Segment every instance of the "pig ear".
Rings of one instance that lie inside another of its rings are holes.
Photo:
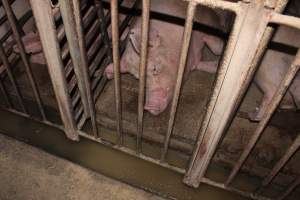
[[[134,28],[136,29],[132,29],[129,34],[129,39],[133,47],[137,54],[140,54],[141,42],[141,29],[139,28]]]

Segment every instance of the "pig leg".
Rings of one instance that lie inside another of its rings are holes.
[[[105,70],[105,74],[108,79],[112,79],[114,76],[114,68],[113,63],[112,63],[108,65]],[[121,59],[120,62],[120,73],[124,73],[128,72],[127,64],[125,63],[124,59]],[[98,73],[99,73],[97,70],[96,75],[96,77]]]
[[[254,112],[249,113],[249,117],[251,121],[260,121],[262,118],[264,113],[265,113],[267,108],[269,104],[272,99],[272,97],[273,95],[268,94],[270,93],[265,93],[263,97],[262,101],[259,107],[256,108]]]
[[[30,58],[30,62],[33,63],[42,65],[46,65],[46,63],[47,65],[46,60],[44,56],[43,52],[39,53],[33,54],[31,54]]]
[[[210,73],[216,73],[218,64],[218,61],[200,61],[193,69],[193,70],[197,69],[196,70],[204,71]]]

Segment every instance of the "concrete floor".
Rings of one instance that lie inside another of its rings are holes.
[[[0,134],[0,200],[38,200],[42,199],[69,200],[80,200],[84,199],[91,200],[95,199],[100,200],[165,200],[152,194],[106,177],[67,161],[53,156],[38,149],[7,137]]]

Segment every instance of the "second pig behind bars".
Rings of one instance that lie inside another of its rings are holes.
[[[146,77],[146,93],[144,109],[154,115],[158,115],[166,109],[173,97],[179,63],[184,27],[182,26],[155,19],[150,19],[148,50]],[[193,30],[187,60],[184,77],[185,80],[191,71],[197,69],[209,72],[215,72],[219,61],[203,61],[202,52],[206,45],[213,54],[218,55],[222,54],[223,48],[223,41],[219,38],[206,34],[207,33]],[[135,78],[139,79],[139,72],[141,36],[141,18],[137,17],[130,28],[129,36],[129,40],[127,44],[126,49],[120,61],[120,73],[131,73]],[[167,0],[163,1],[155,0],[151,0],[151,11],[154,11],[179,17],[186,17],[187,3],[180,0]],[[217,28],[222,29],[225,25],[219,14],[207,8],[198,6],[195,15],[195,21]],[[105,74],[109,79],[113,79],[113,64],[106,66]]]

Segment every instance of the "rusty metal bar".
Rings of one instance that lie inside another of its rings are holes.
[[[28,114],[28,110],[25,105],[24,102],[22,95],[19,88],[18,87],[16,80],[12,72],[11,67],[9,63],[8,59],[2,46],[2,44],[0,44],[0,58],[7,73],[11,83],[12,83],[12,86],[15,91],[17,95],[17,98],[23,112],[27,114]]]
[[[51,6],[51,2],[48,0],[30,0],[31,5],[40,37],[48,67],[49,72],[54,90],[58,105],[60,113],[64,126],[64,132],[66,133],[67,137],[73,140],[79,140],[76,124],[74,120],[74,113],[72,107],[70,96],[68,94],[67,83],[65,78],[65,74],[61,57],[61,54],[58,42],[57,37],[53,15]]]
[[[173,130],[176,113],[179,99],[180,92],[182,84],[187,58],[188,51],[192,32],[193,23],[193,19],[194,17],[197,4],[194,2],[190,2],[188,5],[187,11],[187,15],[185,25],[184,33],[182,41],[182,45],[180,58],[178,71],[177,73],[177,77],[171,108],[170,115],[168,125],[167,133],[164,140],[164,145],[161,156],[161,162],[164,162],[165,160],[169,145],[171,135]]]
[[[293,192],[296,187],[300,185],[300,177],[298,177],[298,179],[297,177],[295,181],[294,179],[294,181],[286,190],[282,195],[277,198],[277,200],[282,200],[289,196],[289,194]]]
[[[43,120],[47,120],[42,101],[36,83],[35,79],[33,75],[31,67],[26,54],[25,50],[18,28],[17,23],[18,23],[16,19],[8,1],[9,0],[2,0],[3,7],[7,16],[9,23],[13,33],[14,38],[18,46],[22,60],[23,61],[27,76],[30,82],[35,98],[37,102],[40,113],[43,119]]]
[[[8,94],[5,88],[5,86],[1,78],[0,79],[0,87],[1,93],[4,95],[0,95],[4,98],[4,101],[6,105],[8,108],[12,108],[13,106],[11,102]]]
[[[117,132],[119,136],[118,141],[118,145],[123,145],[123,141],[122,124],[121,96],[120,81],[120,65],[119,44],[119,33],[118,20],[119,22],[118,15],[118,0],[111,0],[110,4],[111,6],[111,17],[112,23],[111,21],[112,29],[112,37],[113,55],[114,75],[114,83],[115,93],[116,113],[116,122]]]
[[[196,148],[192,157],[188,172],[184,178],[184,182],[195,187],[199,185],[213,156],[217,146],[232,117],[232,113],[235,112],[237,101],[239,99],[243,85],[249,85],[244,80],[248,80],[249,72],[252,71],[252,62],[255,57],[262,38],[268,23],[271,11],[264,8],[263,2],[259,1],[254,1],[250,3],[239,2],[239,7],[237,10],[237,17],[233,31],[221,65],[219,71],[215,86],[200,132]]]
[[[148,47],[148,35],[149,31],[150,15],[150,0],[143,0],[142,7],[142,27],[141,32],[142,30],[141,37],[142,35],[141,42],[141,55],[139,69],[139,82],[138,111],[137,132],[137,142],[136,146],[137,150],[137,154],[142,152],[142,146],[143,124],[144,107],[145,95],[146,74]]]

